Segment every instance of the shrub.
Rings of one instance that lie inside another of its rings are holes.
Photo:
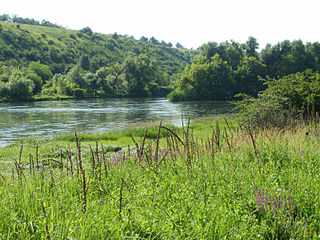
[[[186,101],[194,99],[194,93],[193,89],[181,89],[177,88],[168,95],[168,97],[169,101],[173,102]]]
[[[9,87],[9,95],[11,99],[20,100],[27,100],[31,99],[33,94],[32,95],[34,85],[33,81],[28,79],[22,78],[15,78],[11,80],[10,81],[8,85]]]
[[[319,113],[320,109],[320,74],[312,72],[311,70],[306,70],[305,72],[288,75],[278,80],[273,79],[266,81],[268,88],[260,93],[256,99],[243,94],[236,96],[244,98],[240,101],[235,103],[240,111],[240,115],[243,121],[252,125],[252,126],[265,128],[271,126],[282,127],[299,116],[311,119]]]
[[[9,96],[9,89],[8,84],[4,83],[5,82],[0,82],[0,100],[4,98],[8,98]]]
[[[79,88],[75,88],[74,90],[73,88],[73,93],[74,97],[79,98],[83,98],[85,96],[86,90],[84,89]]]

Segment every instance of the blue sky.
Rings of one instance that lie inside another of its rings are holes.
[[[319,14],[320,0],[306,0],[302,1],[292,0],[198,0],[191,1],[187,0],[94,0],[54,0],[1,0],[0,14],[8,13],[40,20],[45,19],[72,29],[79,29],[89,26],[94,32],[128,34],[138,39],[142,36],[151,37],[173,43],[180,42],[183,46],[195,49],[204,43],[211,41],[221,42],[232,39],[241,43],[245,42],[250,35],[257,38],[261,48],[265,47],[266,42],[274,44],[280,41],[301,39],[305,42],[311,42],[320,41],[319,24]]]

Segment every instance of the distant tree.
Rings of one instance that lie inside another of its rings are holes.
[[[79,60],[79,64],[82,69],[85,70],[89,70],[90,68],[90,63],[88,55],[84,54],[86,55],[82,55]]]
[[[0,100],[9,98],[10,94],[9,89],[9,87],[7,83],[3,82],[0,81]]]
[[[140,38],[140,42],[141,41],[147,42],[148,40],[148,38],[143,36]]]
[[[70,38],[74,39],[75,40],[76,40],[76,36],[74,34],[70,34]]]
[[[124,63],[124,69],[125,79],[128,85],[128,95],[132,97],[145,97],[149,95],[148,86],[152,81],[155,81],[158,76],[158,72],[159,70],[155,63],[148,57],[145,55],[140,55],[136,57],[129,56]]]
[[[86,73],[85,73],[83,77],[85,82],[86,82],[87,87],[86,88],[88,92],[89,93],[93,93],[91,94],[96,95],[98,88],[98,80],[97,76],[94,73],[88,72]]]
[[[234,82],[231,75],[232,71],[231,68],[226,61],[223,61],[217,53],[210,59],[208,59],[204,56],[199,56],[195,58],[190,67],[187,66],[179,81],[179,88],[184,91],[188,95],[184,97],[187,99],[210,100],[224,100],[229,99],[233,96],[235,83]]]
[[[149,39],[150,42],[156,45],[159,45],[160,43],[156,38],[152,37]]]
[[[22,78],[18,78],[14,77],[9,81],[8,85],[9,89],[9,95],[11,99],[18,100],[28,100],[32,98],[33,94],[33,89],[34,85],[32,81],[28,79]]]
[[[107,66],[110,61],[108,58],[102,55],[97,55],[93,56],[90,60],[90,70],[91,72],[95,72],[102,67]]]
[[[2,21],[6,22],[10,21],[10,16],[7,14],[2,14],[4,15],[0,15],[0,21]]]
[[[90,36],[93,34],[93,30],[92,32],[91,28],[87,27],[83,28],[79,31],[82,33],[86,34]]]
[[[80,65],[78,64],[77,64],[68,72],[67,76],[67,80],[72,83],[74,83],[80,88],[84,88],[86,87],[86,83],[84,79],[82,74]]]
[[[116,31],[113,35],[112,33],[112,38],[115,39],[119,39],[119,36],[117,32]]]
[[[51,22],[44,19],[43,19],[40,25],[49,27],[60,28],[64,28],[62,26],[52,23]]]
[[[178,41],[175,46],[178,48],[182,49],[183,48],[184,48]]]
[[[98,70],[97,71],[95,74],[97,81],[98,88],[103,90],[102,91],[107,95],[113,95],[113,91],[111,86],[110,85],[110,81],[106,79],[109,73],[107,68],[105,67],[103,67]]]
[[[258,92],[262,90],[263,90],[264,86],[262,81],[258,79],[260,77],[264,78],[266,74],[266,65],[261,62],[254,57],[245,57],[241,62],[238,67],[238,69],[234,72],[235,76],[236,84],[236,93],[244,93],[253,96],[257,96]]]
[[[313,57],[314,65],[313,69],[317,71],[320,71],[320,44],[319,42],[315,42],[313,43],[308,43],[306,47],[306,51]]]
[[[42,80],[40,76],[38,74],[34,73],[30,73],[26,75],[26,78],[32,80],[34,86],[33,89],[33,94],[37,94],[41,92],[42,88]]]
[[[216,42],[209,42],[205,44],[203,44],[200,48],[200,54],[204,56],[208,59],[209,59],[215,55],[215,54],[219,54],[219,56],[223,55],[219,50],[219,44]]]
[[[281,78],[282,77],[294,73],[303,71],[309,68],[317,70],[316,61],[315,57],[303,43],[301,40],[291,42],[286,40],[275,45],[267,44],[267,46],[262,50],[260,55],[262,60],[267,66],[267,74],[271,77]]]
[[[247,41],[246,40],[245,47],[246,55],[249,57],[254,57],[258,58],[258,53],[256,51],[259,47],[259,45],[256,38],[250,36]]]
[[[42,64],[39,62],[31,62],[29,65],[29,69],[36,74],[41,77],[41,78],[43,82],[44,83],[50,79],[51,77],[52,79],[53,74],[49,66],[45,65],[46,64]]]

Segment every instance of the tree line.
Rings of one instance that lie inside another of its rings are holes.
[[[175,90],[169,94],[169,99],[173,101],[190,100],[227,100],[234,99],[235,94],[242,93],[252,96],[257,96],[260,91],[266,88],[263,79],[267,78],[272,79],[278,79],[293,73],[301,72],[310,69],[316,71],[320,71],[320,42],[304,44],[301,40],[290,41],[286,40],[273,45],[269,44],[258,53],[259,45],[257,41],[254,37],[249,37],[247,41],[243,44],[232,41],[228,41],[220,43],[212,42],[205,44],[200,47],[200,54],[193,60],[191,65],[187,65],[184,71],[180,72],[175,85]]]
[[[25,18],[14,15],[10,16],[9,14],[2,14],[4,15],[0,15],[0,21],[7,22],[15,23],[20,24],[25,24],[42,26],[58,28],[64,28],[60,25],[52,23],[50,21],[43,19],[40,23],[39,21],[32,18]]]
[[[88,27],[76,31],[58,28],[49,28],[30,25],[0,22],[0,101],[19,101],[46,98],[68,97],[75,98],[98,97],[143,97],[168,96],[171,101],[192,100],[229,100],[234,99],[236,94],[241,93],[256,97],[260,91],[266,89],[265,79],[279,79],[290,74],[310,69],[318,72],[320,68],[320,43],[304,43],[300,40],[292,41],[283,41],[274,45],[268,44],[260,52],[258,41],[253,37],[249,37],[245,43],[230,41],[220,43],[210,42],[204,44],[197,50],[187,50],[180,44],[175,48],[169,43],[161,42],[153,37],[149,39],[143,36],[140,40],[136,40],[131,36],[123,36],[116,33],[109,35],[95,33]]]

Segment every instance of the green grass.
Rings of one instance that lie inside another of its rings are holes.
[[[65,136],[41,141],[31,140],[24,142],[20,165],[19,161],[20,143],[0,149],[0,159],[2,163],[0,185],[0,239],[9,239],[177,239],[318,239],[320,234],[320,215],[318,198],[320,194],[320,154],[319,149],[320,135],[318,126],[301,126],[294,129],[261,131],[252,134],[254,141],[247,133],[239,129],[235,118],[228,120],[229,128],[223,118],[219,118],[217,124],[215,119],[205,119],[192,124],[188,135],[183,135],[189,130],[176,129],[175,132],[185,144],[176,145],[175,137],[168,136],[165,129],[161,130],[161,139],[157,140],[158,126],[147,128],[150,133],[143,146],[143,137],[146,129],[135,129],[98,135],[88,134],[79,134],[80,144],[77,148],[74,136]],[[138,145],[138,154],[135,150],[130,135],[130,131]],[[73,165],[72,172],[68,158],[69,148]],[[36,145],[39,145],[38,154],[39,167],[37,168]],[[121,148],[121,154],[117,152],[116,146]],[[256,155],[253,147],[253,141],[256,147]],[[13,165],[16,160],[17,168]],[[126,148],[129,143],[131,149]],[[60,164],[62,158],[63,168]],[[97,148],[95,141],[99,143]]]

